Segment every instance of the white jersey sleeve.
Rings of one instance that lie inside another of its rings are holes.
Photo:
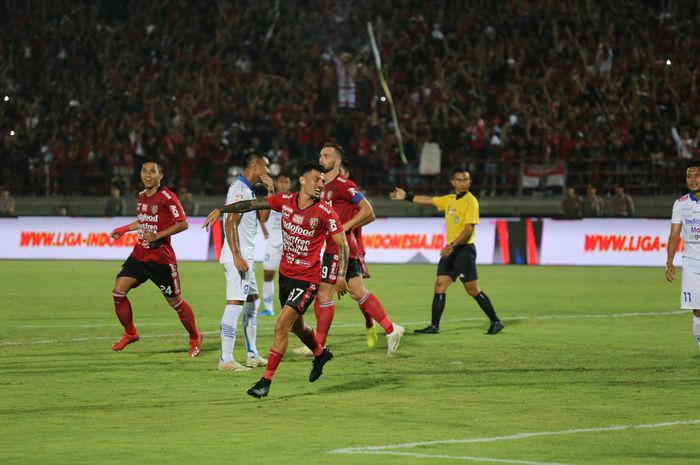
[[[246,260],[254,260],[255,245],[255,241],[257,233],[257,216],[255,211],[243,213],[237,227],[237,231],[239,247],[242,257]],[[229,188],[226,199],[226,205],[237,202],[248,200],[252,200],[254,196],[252,189],[238,178]],[[229,263],[233,262],[233,255],[228,243],[224,227],[224,241],[220,258],[220,263]],[[225,214],[223,220],[225,221],[229,214]]]
[[[691,271],[700,273],[700,201],[689,194],[681,197],[674,203],[671,222],[674,224],[681,224],[681,238],[684,242],[683,255],[683,268]]]

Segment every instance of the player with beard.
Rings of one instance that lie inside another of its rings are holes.
[[[357,303],[366,320],[368,346],[375,347],[377,338],[372,320],[377,321],[384,330],[387,338],[387,356],[391,357],[395,354],[404,333],[404,328],[392,322],[378,298],[364,287],[361,255],[353,230],[371,222],[375,218],[373,208],[355,183],[340,173],[345,150],[339,145],[334,143],[325,143],[320,153],[319,162],[326,171],[326,185],[321,198],[332,205],[343,224],[350,250],[346,280],[349,294]],[[326,245],[321,273],[321,283],[314,308],[317,320],[317,336],[323,345],[325,340],[334,317],[335,308],[333,294],[336,283],[338,264],[338,257],[335,245],[329,240]]]

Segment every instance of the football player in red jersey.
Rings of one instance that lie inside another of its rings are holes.
[[[124,329],[124,335],[111,348],[116,351],[120,351],[130,344],[139,340],[139,334],[133,322],[131,305],[127,297],[129,291],[149,279],[160,288],[163,295],[170,305],[177,313],[183,325],[189,333],[189,357],[196,357],[201,352],[202,336],[196,326],[194,314],[188,303],[182,297],[176,257],[172,247],[170,237],[189,228],[187,218],[175,193],[160,184],[164,174],[158,163],[148,161],[143,163],[140,174],[145,189],[139,193],[137,205],[137,220],[131,223],[115,229],[111,234],[114,239],[118,239],[127,232],[136,230],[139,239],[131,254],[124,263],[117,276],[113,292],[116,315]]]
[[[340,173],[345,150],[339,145],[334,143],[325,143],[320,153],[319,162],[326,171],[326,185],[321,198],[330,203],[342,222],[350,249],[347,274],[348,291],[365,317],[367,332],[367,342],[369,347],[375,347],[377,338],[372,320],[377,321],[385,331],[387,338],[387,356],[391,357],[396,353],[405,328],[392,322],[379,300],[364,286],[363,275],[362,253],[357,243],[353,230],[371,222],[375,218],[373,208],[355,183]],[[321,273],[322,281],[315,304],[315,309],[317,320],[317,332],[320,342],[324,343],[334,316],[333,292],[336,280],[336,252],[333,244],[328,243],[323,258],[323,265]]]
[[[320,253],[327,235],[338,250],[338,265],[336,289],[340,298],[346,291],[345,273],[347,267],[348,247],[340,220],[331,205],[319,199],[325,184],[323,167],[315,164],[307,164],[302,167],[299,182],[301,190],[297,193],[279,193],[267,197],[237,202],[215,210],[210,213],[203,226],[208,229],[223,213],[244,213],[252,210],[271,209],[282,213],[282,229],[283,253],[279,270],[279,297],[282,310],[275,326],[275,339],[270,350],[265,375],[246,393],[260,399],[268,394],[272,378],[287,348],[290,331],[297,335],[315,356],[309,378],[312,383],[321,376],[323,367],[333,356],[332,352],[319,343],[313,329],[305,323],[303,315],[317,294],[321,271]]]

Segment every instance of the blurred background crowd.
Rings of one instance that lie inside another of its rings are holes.
[[[199,194],[224,194],[232,166],[240,165],[243,153],[254,148],[267,152],[276,169],[292,172],[299,163],[316,158],[323,141],[334,140],[348,148],[350,172],[369,193],[384,192],[394,183],[420,192],[445,191],[451,166],[468,165],[476,195],[517,195],[522,166],[565,164],[566,183],[582,193],[590,183],[602,194],[622,185],[629,194],[668,194],[683,188],[683,162],[700,155],[700,117],[697,85],[700,68],[700,1],[619,0],[608,2],[566,0],[550,1],[402,1],[396,0],[314,1],[67,1],[37,2],[6,0],[0,4],[0,185],[18,195],[107,195],[112,185],[127,193],[137,191],[140,161],[157,158],[164,167],[167,185]],[[365,24],[371,20],[395,105],[408,164],[401,163],[389,105],[378,80]],[[417,172],[421,153],[428,145],[440,147],[443,175],[425,176]]]

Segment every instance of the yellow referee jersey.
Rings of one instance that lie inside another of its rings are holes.
[[[450,243],[454,241],[464,229],[467,224],[479,224],[479,205],[477,199],[471,192],[468,192],[458,199],[454,193],[437,197],[432,197],[433,204],[441,211],[445,212],[447,242]],[[467,242],[469,244],[475,243],[476,234],[476,227]]]

